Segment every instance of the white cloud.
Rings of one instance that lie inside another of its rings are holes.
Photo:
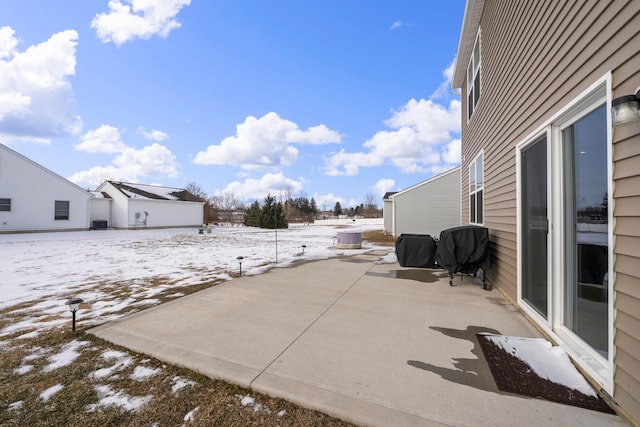
[[[374,184],[373,188],[376,193],[382,196],[386,193],[390,191],[391,191],[395,184],[395,180],[393,179],[380,179]]]
[[[443,160],[445,163],[450,165],[455,164],[459,164],[461,160],[461,139],[455,139],[447,144],[444,148],[442,155]]]
[[[459,100],[453,100],[446,106],[424,99],[419,100],[411,99],[400,111],[394,112],[391,118],[385,121],[386,126],[396,129],[380,131],[362,145],[369,151],[365,152],[346,153],[344,149],[325,158],[325,174],[334,176],[339,175],[357,176],[360,167],[369,167],[378,166],[384,163],[390,163],[405,173],[419,172],[423,173],[430,172],[432,167],[439,164],[443,161],[447,163],[453,157],[446,153],[444,157],[440,152],[452,141],[454,133],[459,133],[460,125],[460,104]]]
[[[167,133],[154,129],[150,131],[145,131],[147,130],[143,127],[139,127],[137,130],[138,133],[142,135],[148,140],[159,142],[160,142],[168,138],[169,136]]]
[[[123,151],[126,147],[117,128],[107,125],[102,125],[98,128],[87,132],[82,138],[82,142],[74,147],[78,150],[93,153],[118,153]]]
[[[221,195],[226,192],[230,192],[237,199],[243,201],[252,201],[257,200],[261,202],[268,194],[278,198],[286,192],[290,190],[294,194],[300,193],[305,183],[304,177],[297,180],[288,178],[281,173],[268,173],[260,178],[246,178],[243,182],[235,181],[228,184],[226,188],[214,191],[214,195]]]
[[[446,69],[442,72],[444,80],[437,89],[431,97],[431,99],[442,98],[446,98],[451,92],[451,82],[455,65],[455,58]]]
[[[403,24],[401,20],[395,20],[391,26],[390,26],[389,30],[392,31],[399,28],[403,26]]]
[[[102,183],[106,178],[125,181],[137,182],[140,178],[151,177],[176,177],[178,173],[178,163],[176,158],[168,148],[155,142],[141,149],[137,149],[126,145],[122,140],[120,131],[116,128],[108,125],[103,125],[96,129],[88,131],[82,138],[82,142],[76,146],[77,150],[93,153],[117,154],[110,166],[96,166],[88,170],[77,172],[68,179],[77,184],[84,183],[94,187]]]
[[[181,23],[175,19],[182,8],[190,4],[190,0],[110,0],[108,3],[109,13],[98,13],[91,22],[91,27],[95,29],[100,40],[105,43],[112,42],[118,45],[137,38],[148,39],[155,35],[166,38],[172,30],[180,27]]]
[[[454,138],[460,134],[461,108],[459,99],[452,99],[447,103],[433,101],[439,97],[443,87],[448,87],[451,80],[454,62],[443,71],[444,82],[429,99],[410,99],[399,111],[394,111],[391,117],[383,123],[392,130],[380,130],[362,145],[367,151],[349,153],[344,151],[334,152],[325,158],[324,173],[331,176],[345,175],[349,176],[358,175],[360,167],[372,167],[390,163],[404,173],[435,173],[452,168],[460,162],[459,139]]]
[[[75,103],[69,78],[75,74],[76,52],[78,33],[73,30],[67,30],[52,35],[47,41],[28,47],[23,53],[18,50],[19,40],[14,36],[15,32],[11,27],[0,27],[0,131],[5,137],[47,139],[56,136],[65,136],[79,133],[82,126],[81,118],[73,113]]]
[[[332,211],[335,206],[336,202],[338,202],[342,205],[344,205],[344,198],[336,196],[332,193],[322,195],[322,194],[315,193],[312,197],[316,200],[316,204],[319,210],[328,210]]]
[[[271,112],[260,118],[248,116],[244,122],[236,126],[236,135],[225,138],[219,145],[209,145],[205,151],[201,151],[194,157],[194,163],[205,165],[235,165],[247,170],[267,168],[277,168],[294,164],[298,157],[298,150],[293,144],[324,144],[340,142],[341,136],[324,125],[310,127],[305,131],[301,130],[296,123],[279,117],[277,113]]]

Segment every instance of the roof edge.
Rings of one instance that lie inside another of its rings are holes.
[[[395,197],[399,196],[416,188],[434,181],[461,170],[461,166],[458,166],[451,169],[429,178],[405,189],[397,192],[389,197],[390,201],[396,198]]]
[[[465,7],[456,56],[455,64],[451,82],[451,89],[457,89],[463,87],[466,72],[466,68],[472,51],[476,33],[480,23],[480,19],[484,6],[484,0],[466,0]]]

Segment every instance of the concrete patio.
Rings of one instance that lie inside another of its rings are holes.
[[[475,336],[482,331],[522,337],[541,337],[540,333],[496,290],[483,290],[479,282],[467,277],[450,287],[446,271],[402,268],[397,264],[378,263],[385,252],[371,252],[363,255],[303,263],[292,268],[276,268],[260,276],[242,277],[93,329],[89,332],[106,340],[178,365],[264,393],[282,398],[360,425],[383,426],[513,426],[517,425],[574,426],[627,425],[620,417],[503,392],[498,390]]]

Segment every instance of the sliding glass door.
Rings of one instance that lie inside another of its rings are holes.
[[[547,137],[543,136],[521,151],[521,180],[522,196],[521,200],[522,272],[522,298],[526,301],[546,319],[548,312],[548,215],[547,180]]]
[[[563,325],[570,330],[603,356],[608,359],[608,268],[609,241],[608,226],[608,182],[606,116],[605,106],[603,105],[563,129],[561,134],[563,153],[563,178],[565,191],[564,210],[565,225],[564,250],[564,292]]]

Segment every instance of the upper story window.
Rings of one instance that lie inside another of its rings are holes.
[[[0,211],[11,211],[11,199],[9,198],[0,198]]]
[[[68,220],[69,218],[69,206],[70,202],[68,201],[60,201],[56,200],[55,203],[55,220]]]
[[[471,163],[469,167],[469,222],[472,224],[483,224],[483,190],[484,186],[483,179],[483,153],[480,153]]]
[[[468,119],[470,119],[480,98],[481,91],[480,86],[481,50],[480,31],[478,31],[470,61],[468,66],[467,75],[467,95]]]

